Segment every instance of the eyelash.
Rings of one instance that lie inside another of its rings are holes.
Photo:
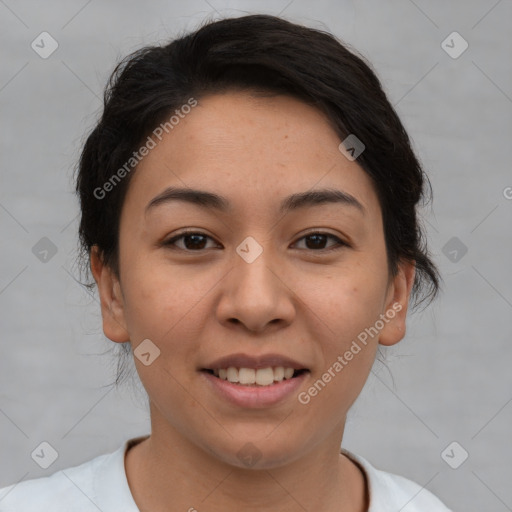
[[[344,247],[350,247],[350,245],[331,233],[318,231],[310,232],[300,238],[295,243],[314,235],[321,235],[336,240],[336,245],[332,247],[321,249],[309,249],[309,251],[320,253],[321,252],[327,252],[340,249]],[[200,249],[196,250],[184,249],[176,246],[175,242],[187,236],[195,235],[199,235],[213,240],[213,238],[201,232],[193,230],[187,230],[189,231],[184,231],[168,240],[163,242],[163,245],[170,248],[180,250],[184,252],[201,252],[207,249]]]

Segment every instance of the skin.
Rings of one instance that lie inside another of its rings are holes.
[[[396,278],[388,274],[381,209],[371,180],[356,161],[349,161],[337,148],[341,141],[322,113],[291,96],[256,97],[244,91],[202,97],[199,103],[138,165],[122,208],[119,236],[119,277],[103,264],[96,247],[91,252],[91,267],[100,292],[104,334],[114,342],[131,341],[133,347],[149,338],[162,352],[148,367],[135,358],[136,368],[150,399],[152,435],[127,452],[125,464],[128,480],[134,498],[141,511],[203,511],[261,510],[284,511],[300,510],[362,512],[368,509],[366,481],[360,468],[339,451],[347,414],[369,375],[379,343],[390,346],[400,341],[405,333],[407,306],[414,278],[414,263],[402,263]],[[219,357],[241,352],[253,355],[277,353],[305,363],[310,371],[299,391],[306,391],[350,346],[353,340],[397,303],[403,307],[306,406],[298,402],[296,394],[277,405],[261,409],[244,409],[229,403],[214,393],[198,370]],[[351,193],[365,208],[364,216],[354,207],[336,203],[315,205],[282,215],[276,210],[282,199],[290,194],[328,187]],[[217,193],[233,203],[231,212],[219,212],[181,201],[167,202],[144,212],[149,202],[169,186],[190,187]],[[263,247],[263,253],[249,265],[234,250],[249,235]],[[191,228],[208,236],[198,250],[192,239],[178,240],[175,248],[161,244],[185,228]],[[250,441],[262,456],[253,467],[245,467],[236,453]],[[311,232],[329,233],[350,245],[327,251],[337,243],[328,237],[319,247],[304,237]]]

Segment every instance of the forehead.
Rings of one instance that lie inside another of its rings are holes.
[[[349,161],[339,150],[340,139],[323,113],[301,101],[287,96],[255,97],[245,92],[229,92],[205,97],[166,134],[139,164],[130,184],[126,201],[135,202],[137,207],[145,208],[149,201],[169,187],[176,186],[207,190],[227,198],[235,211],[250,208],[252,212],[268,212],[269,208],[281,206],[282,198],[295,193],[322,188],[334,188],[356,197],[371,216],[380,216],[378,201],[371,179],[356,161]]]

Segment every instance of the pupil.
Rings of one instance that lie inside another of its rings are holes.
[[[201,249],[204,245],[204,241],[205,237],[203,235],[195,234],[193,235],[187,235],[185,238],[185,245],[188,249],[193,248],[197,248]],[[191,241],[189,240],[193,240],[192,244],[188,244],[187,241]],[[203,242],[201,245],[201,238],[203,239],[202,242]],[[189,246],[192,245],[192,247]]]
[[[325,243],[326,235],[320,235],[316,234],[318,235],[312,235],[308,236],[306,240],[316,240],[316,243],[313,243],[312,246],[306,242],[306,245],[310,248],[324,248],[322,247]]]

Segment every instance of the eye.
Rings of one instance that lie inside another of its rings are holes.
[[[173,248],[177,248],[186,251],[200,251],[209,247],[206,247],[208,239],[213,241],[213,238],[203,233],[194,231],[187,231],[175,236],[168,240],[163,243],[164,246],[169,246]],[[177,244],[178,240],[179,241],[184,243],[181,245]]]
[[[344,246],[348,247],[349,245],[336,236],[329,233],[319,232],[312,232],[301,238],[297,243],[302,241],[306,241],[306,249],[314,250],[317,251],[321,250],[326,251],[335,250],[340,248]],[[324,247],[329,239],[334,240],[335,244],[329,247]]]
[[[193,231],[187,231],[179,234],[162,243],[164,246],[178,249],[190,252],[198,252],[205,249],[219,247],[217,243],[212,247],[207,246],[209,240],[214,241],[212,237],[201,232]],[[295,244],[305,240],[306,247],[304,248],[317,252],[335,250],[344,247],[348,247],[349,245],[333,234],[321,232],[312,232],[301,238]],[[333,240],[335,243],[329,247],[326,247],[326,244],[329,239]]]

